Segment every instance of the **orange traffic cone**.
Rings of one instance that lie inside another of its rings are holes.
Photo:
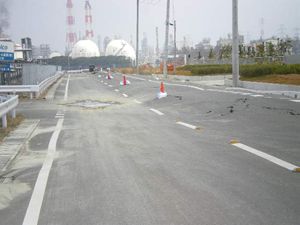
[[[165,88],[163,82],[161,82],[160,88],[160,92],[163,93],[165,93]]]
[[[166,94],[164,84],[162,81],[160,87],[160,91],[157,95],[157,98],[160,99],[166,97],[167,97],[167,92]]]
[[[130,81],[127,80],[125,75],[123,75],[123,81],[120,82],[120,85],[125,86],[130,84]]]

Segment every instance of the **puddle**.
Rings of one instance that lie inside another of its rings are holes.
[[[116,102],[111,101],[105,102],[93,100],[82,100],[73,103],[67,104],[70,106],[80,107],[88,109],[103,109],[112,105],[119,104],[121,104]]]

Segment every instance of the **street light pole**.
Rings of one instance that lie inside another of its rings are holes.
[[[139,4],[139,0],[137,0],[137,17],[136,32],[136,73],[138,76],[139,72],[139,7],[140,9]]]
[[[236,87],[238,86],[239,78],[239,43],[238,24],[238,0],[232,0],[232,74],[233,86]]]
[[[177,55],[177,44],[176,46],[177,35],[176,20],[174,20],[174,75],[176,75],[176,71]]]
[[[169,20],[170,14],[170,0],[167,0],[167,8],[166,23],[165,40],[164,58],[163,67],[163,73],[165,78],[167,78],[168,74],[167,68],[168,52],[168,47],[169,33],[169,29],[170,21],[169,23],[170,18]]]

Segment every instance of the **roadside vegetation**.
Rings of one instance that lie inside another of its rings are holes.
[[[0,132],[0,144],[7,135],[8,137],[8,134],[16,128],[24,119],[24,117],[22,115],[18,114],[15,119],[11,119],[13,118],[10,116],[7,117],[7,121],[8,127],[5,129],[2,128],[2,121],[0,121],[0,127],[1,125]]]
[[[292,65],[285,64],[274,63],[270,64],[254,64],[240,65],[240,70],[241,80],[250,81],[263,82],[274,83],[287,84],[300,85],[300,64],[290,64]],[[229,64],[203,64],[199,65],[188,65],[176,68],[176,75],[193,76],[221,75],[232,74],[232,66]],[[156,68],[149,66],[141,66],[139,70],[141,74],[147,75],[156,74],[161,74],[162,72],[161,68]],[[130,67],[132,68],[121,68],[113,70],[124,74],[135,74],[137,69]],[[173,71],[169,71],[169,75],[174,75]]]
[[[248,65],[240,65],[240,75],[244,77],[254,77],[268,75],[275,75],[296,74],[300,74],[300,64],[294,64],[290,65],[282,64],[250,64]],[[232,67],[229,63],[225,65],[188,65],[181,67],[177,68],[177,72],[178,76],[182,71],[188,71],[193,75],[206,75],[227,74],[231,74],[232,72]]]

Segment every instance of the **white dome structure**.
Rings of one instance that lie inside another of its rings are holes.
[[[63,55],[61,53],[57,52],[52,52],[49,57],[51,59],[56,57],[60,57]]]
[[[124,56],[130,58],[133,62],[136,58],[136,54],[135,51],[131,45],[125,41],[123,40],[114,40],[110,41],[106,49],[105,55],[108,56]]]
[[[100,55],[99,49],[98,47],[93,41],[89,40],[80,40],[75,44],[73,48],[70,56],[73,58],[88,57],[99,57]]]

